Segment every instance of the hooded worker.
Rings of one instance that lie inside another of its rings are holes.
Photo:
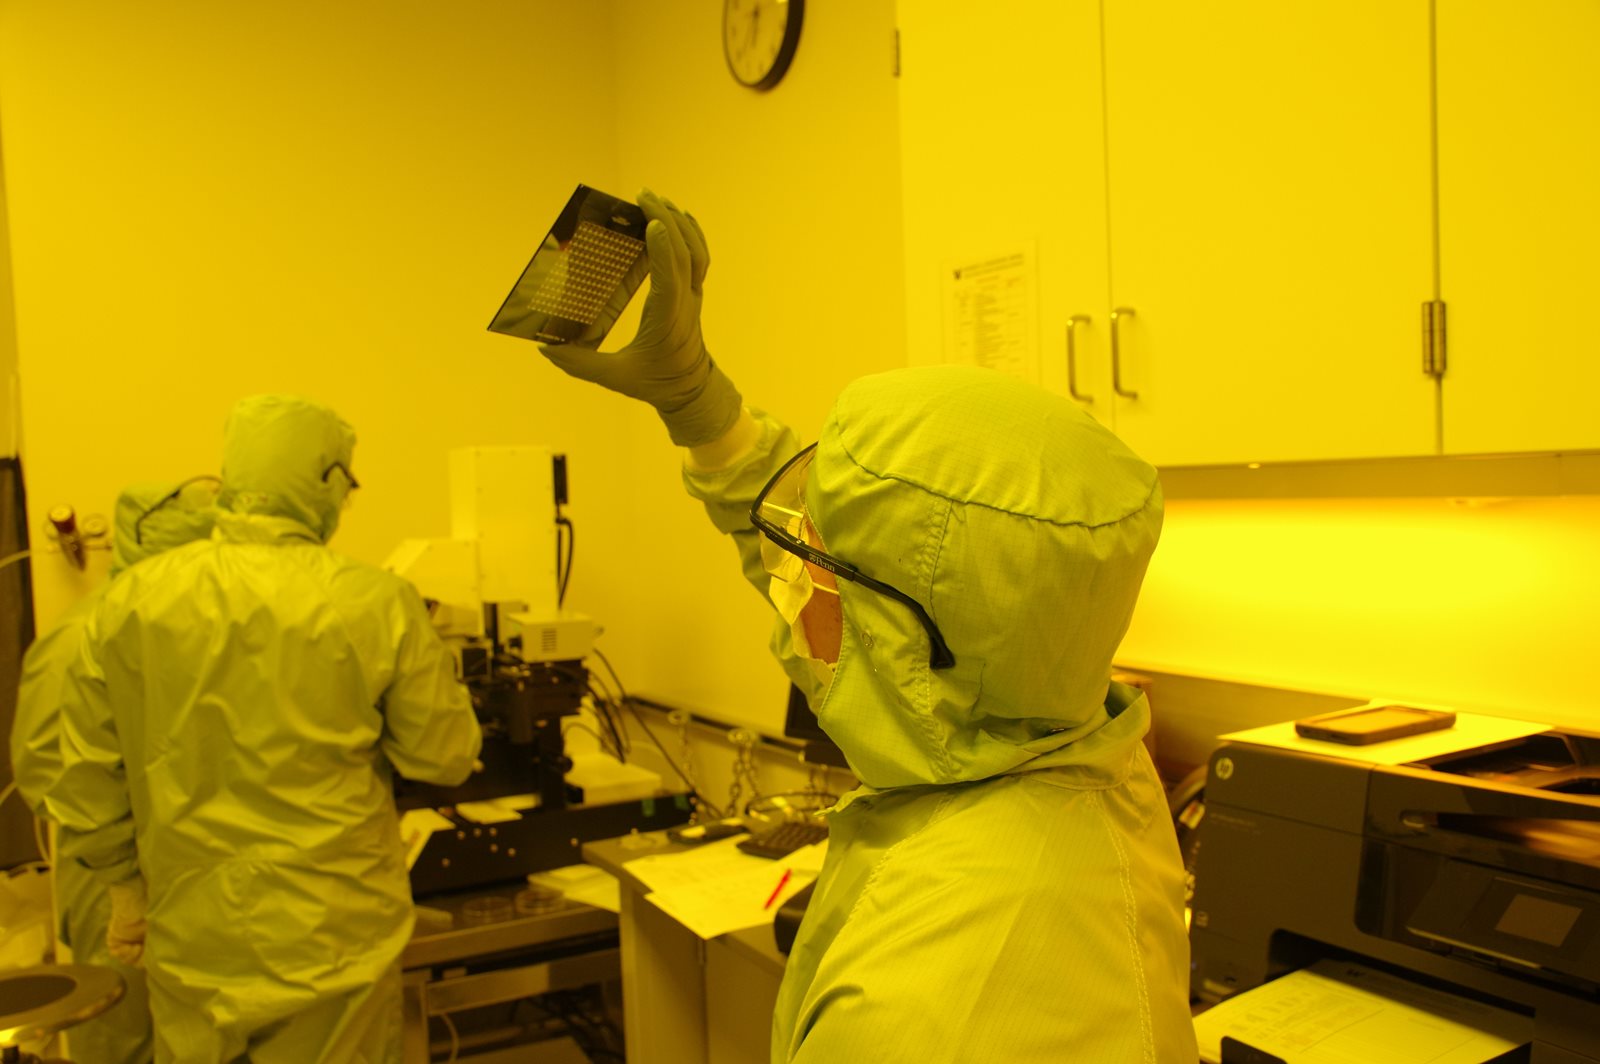
[[[78,860],[86,846],[84,837],[68,828],[59,829],[53,870],[59,939],[72,948],[74,961],[111,967],[122,976],[126,992],[110,1010],[71,1029],[72,1052],[80,1059],[117,1064],[138,1064],[152,1058],[152,1040],[147,991],[143,971],[112,956],[106,940],[112,905],[106,888]],[[62,764],[59,749],[62,690],[69,664],[77,655],[85,624],[104,589],[98,589],[75,602],[51,629],[37,639],[24,656],[15,720],[9,744],[18,787],[37,817],[55,820],[52,804],[60,781]],[[215,477],[197,477],[180,484],[133,485],[121,492],[115,508],[115,532],[110,575],[114,579],[141,560],[210,536],[214,522]]]
[[[115,887],[111,937],[127,953],[143,946],[159,1061],[220,1062],[240,1058],[306,1061],[399,1061],[401,1023],[398,959],[414,923],[409,881],[392,794],[392,773],[429,783],[456,785],[469,775],[482,738],[467,695],[415,589],[403,579],[325,549],[355,478],[351,472],[354,434],[329,408],[292,396],[258,396],[239,402],[227,422],[216,533],[211,541],[155,558],[115,581],[87,623],[82,655],[69,672],[63,723],[63,823],[96,836],[86,862]]]
[[[548,346],[544,354],[565,371],[652,403],[687,456],[684,483],[738,548],[746,576],[778,610],[772,648],[862,782],[829,813],[829,850],[786,967],[772,1025],[772,1061],[909,1060],[936,1062],[1063,1060],[1193,1062],[1182,868],[1161,785],[1141,740],[1150,723],[1143,695],[1110,679],[1111,657],[1126,629],[1162,520],[1156,472],[1072,402],[994,372],[970,367],[912,368],[861,378],[841,393],[814,448],[804,449],[777,420],[749,408],[705,351],[697,322],[708,255],[697,222],[665,201],[644,193],[651,281],[638,338],[615,354]]]

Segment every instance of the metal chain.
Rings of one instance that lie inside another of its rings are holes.
[[[678,731],[679,741],[679,765],[684,777],[692,791],[696,792],[700,791],[690,737],[691,714],[681,709],[676,709],[668,712],[667,721]]]
[[[735,749],[728,802],[726,808],[728,816],[742,815],[738,800],[746,786],[753,798],[760,794],[753,751],[759,740],[755,732],[742,728],[735,728],[728,733],[728,739]]]

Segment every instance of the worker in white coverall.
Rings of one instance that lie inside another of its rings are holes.
[[[142,949],[150,990],[158,1062],[396,1062],[401,1058],[400,958],[415,919],[392,789],[392,774],[452,786],[469,776],[482,740],[467,694],[416,590],[401,578],[327,550],[348,493],[358,485],[351,471],[354,434],[330,409],[297,397],[260,396],[240,401],[227,422],[215,536],[151,559],[114,581],[87,622],[82,654],[69,671],[63,706],[61,821],[92,838],[83,860],[112,885],[111,942],[129,956]]]
[[[829,813],[830,849],[786,967],[772,1028],[773,1062],[1094,1062],[1194,1062],[1197,1053],[1188,1004],[1182,868],[1161,785],[1141,740],[1151,721],[1143,695],[1109,679],[1112,656],[1125,630],[1162,520],[1157,473],[1072,402],[993,371],[958,366],[900,370],[859,379],[842,392],[811,450],[771,417],[742,405],[740,394],[709,358],[700,335],[700,305],[709,256],[697,221],[645,191],[650,288],[637,338],[615,354],[569,345],[543,348],[561,370],[653,404],[686,456],[685,484],[737,546],[746,576],[779,610],[772,646],[862,783]]]
[[[143,970],[112,957],[107,940],[111,904],[106,886],[78,862],[84,845],[81,835],[67,828],[58,829],[53,875],[59,939],[71,948],[73,962],[111,967],[123,978],[125,993],[108,1011],[70,1029],[70,1050],[78,1060],[115,1064],[145,1064],[153,1053],[147,989]],[[104,586],[74,602],[51,629],[32,642],[24,657],[10,748],[17,786],[37,817],[56,821],[52,806],[62,774],[59,747],[62,689],[70,663],[78,656],[84,625],[104,591]],[[184,544],[210,537],[213,525],[216,477],[196,477],[182,484],[132,485],[117,499],[110,575],[113,580],[138,562]]]

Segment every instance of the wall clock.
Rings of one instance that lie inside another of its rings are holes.
[[[724,0],[723,23],[724,52],[729,70],[739,83],[752,89],[765,90],[775,86],[787,71],[797,48],[803,13],[803,0]]]

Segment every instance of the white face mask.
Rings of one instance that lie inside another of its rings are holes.
[[[802,611],[816,592],[815,586],[808,572],[802,568],[798,579],[787,581],[774,577],[769,580],[769,596],[777,611],[789,625],[794,652],[807,666],[824,689],[831,684],[834,673],[834,665],[815,656],[801,618]]]

